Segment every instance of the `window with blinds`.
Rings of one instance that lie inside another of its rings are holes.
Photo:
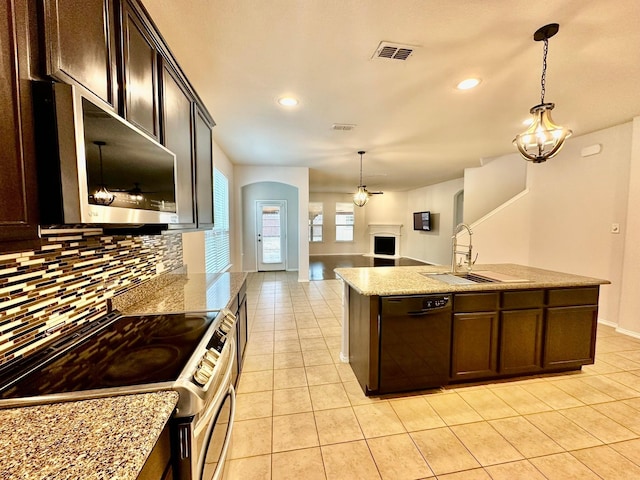
[[[205,253],[206,273],[212,273],[221,272],[230,267],[230,243],[229,220],[229,196],[228,179],[218,170],[214,168],[214,229],[205,232]]]

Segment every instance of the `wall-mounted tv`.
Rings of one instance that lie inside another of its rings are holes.
[[[420,212],[413,212],[413,229],[421,231],[431,231],[431,218],[430,211],[424,211]]]

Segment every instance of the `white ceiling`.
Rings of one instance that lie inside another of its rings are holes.
[[[579,135],[622,123],[640,114],[640,0],[188,0],[142,0],[183,69],[215,119],[214,139],[235,165],[303,166],[310,167],[310,191],[353,192],[358,182],[359,164],[358,150],[364,150],[364,180],[370,190],[402,191],[462,176],[464,167],[479,166],[481,159],[514,152],[512,140],[522,129],[530,107],[539,103],[543,44],[532,40],[536,29],[549,23],[560,23],[560,32],[549,41],[546,101],[555,103],[554,120]],[[408,61],[371,59],[381,40],[417,46]],[[473,75],[483,79],[479,87],[469,91],[456,91],[455,84]],[[286,94],[300,98],[300,105],[294,109],[280,107],[275,99]],[[331,130],[333,123],[356,124],[355,130],[348,132]]]

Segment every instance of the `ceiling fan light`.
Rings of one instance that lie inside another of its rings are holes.
[[[564,141],[571,136],[572,131],[565,127],[559,126],[553,123],[550,112],[556,106],[552,103],[545,103],[531,107],[532,122],[525,132],[516,136],[513,142],[523,157],[527,160],[536,163],[540,163],[556,156],[564,144]]]
[[[93,193],[93,199],[95,203],[99,205],[108,206],[112,204],[115,199],[116,195],[111,192],[102,184],[99,189]]]
[[[362,207],[367,203],[369,199],[369,195],[364,186],[358,186],[358,189],[354,195],[353,199],[353,203],[358,207]]]

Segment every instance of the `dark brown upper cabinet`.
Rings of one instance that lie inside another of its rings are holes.
[[[195,147],[195,153],[194,157],[195,167],[195,176],[197,215],[197,222],[198,228],[212,228],[214,223],[213,212],[213,169],[212,146],[212,132],[213,124],[199,107],[195,104],[194,119],[195,139],[194,143]]]
[[[0,105],[2,109],[0,116],[0,214],[0,250],[4,251],[17,249],[32,248],[36,245],[38,237],[38,221],[35,152],[32,123],[32,105],[31,101],[28,50],[28,12],[26,0],[2,0],[0,4],[0,80]]]
[[[193,172],[193,139],[194,135],[192,124],[193,101],[187,89],[177,73],[167,62],[162,61],[161,78],[162,132],[162,143],[176,155],[176,172],[177,196],[179,223],[175,228],[196,228],[196,223]]]
[[[158,82],[158,51],[152,31],[139,12],[131,2],[123,0],[121,10],[122,46],[122,89],[124,93],[124,100],[123,109],[125,118],[155,138],[159,140],[159,105]]]
[[[83,86],[116,110],[118,106],[118,100],[115,21],[113,0],[44,0],[44,34],[46,49],[46,64],[47,74],[66,83],[77,83]]]

